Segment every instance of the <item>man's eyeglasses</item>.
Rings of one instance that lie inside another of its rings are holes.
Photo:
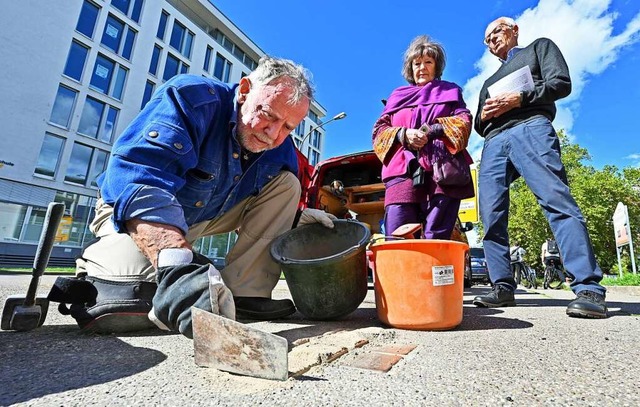
[[[484,42],[485,45],[489,45],[489,43],[493,36],[495,36],[501,34],[507,29],[513,28],[512,26],[508,24],[503,23],[501,24],[500,24],[491,32],[485,37]]]

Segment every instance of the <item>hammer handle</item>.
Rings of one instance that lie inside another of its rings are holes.
[[[27,293],[24,304],[26,306],[31,306],[35,304],[36,293],[40,277],[44,274],[53,246],[55,240],[56,232],[64,212],[65,207],[64,203],[53,202],[49,203],[34,260],[32,274],[32,278]]]

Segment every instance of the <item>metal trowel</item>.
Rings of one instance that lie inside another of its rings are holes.
[[[288,343],[286,339],[200,309],[191,307],[195,362],[199,366],[210,367],[237,374],[273,380],[286,380],[288,376]]]

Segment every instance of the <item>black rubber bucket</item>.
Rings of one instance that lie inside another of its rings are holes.
[[[316,320],[335,319],[353,312],[363,301],[367,292],[367,269],[365,249],[370,237],[370,231],[364,224],[351,220],[336,220],[333,230],[318,224],[303,225],[287,232],[274,240],[271,246],[271,255],[281,266],[294,302],[298,310],[308,318]]]

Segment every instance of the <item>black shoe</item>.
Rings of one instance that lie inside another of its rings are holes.
[[[479,307],[489,307],[491,308],[498,307],[515,306],[516,304],[514,297],[514,291],[510,287],[500,284],[496,284],[490,293],[484,296],[476,296],[473,301],[473,304]]]
[[[296,309],[292,301],[288,299],[278,300],[274,300],[269,298],[255,297],[234,297],[234,300],[236,308],[236,315],[238,319],[267,320],[279,319],[292,314],[296,311]]]
[[[566,310],[568,316],[581,318],[607,318],[607,309],[604,296],[593,291],[584,290],[577,293],[577,298],[569,304]]]

